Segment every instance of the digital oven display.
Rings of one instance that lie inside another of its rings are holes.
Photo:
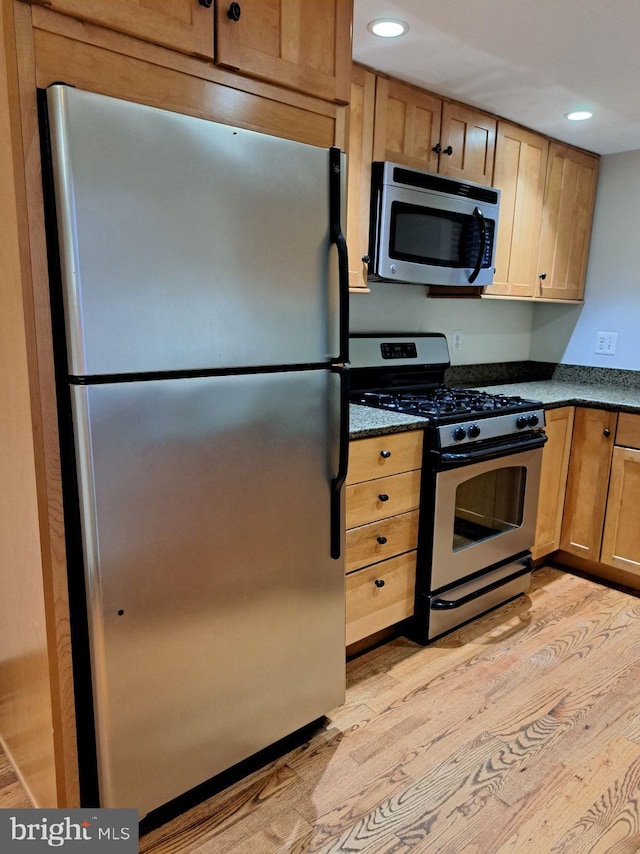
[[[397,343],[381,343],[381,354],[383,359],[400,359],[417,358],[417,350],[416,345],[413,341],[408,343],[401,342]]]

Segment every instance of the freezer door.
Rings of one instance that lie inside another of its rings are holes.
[[[344,562],[330,559],[330,481],[337,454],[337,377],[326,371],[179,379],[72,388],[88,607],[101,803],[105,807],[136,807],[144,814],[343,703],[345,669]]]
[[[329,232],[329,150],[87,92],[57,84],[47,91],[67,341],[69,374],[76,376],[323,363],[338,353],[338,257]]]

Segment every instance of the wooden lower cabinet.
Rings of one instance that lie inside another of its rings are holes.
[[[577,407],[575,414],[572,444],[560,546],[562,550],[588,560],[599,561],[603,527],[606,509],[609,478],[617,419],[617,413],[603,410]]]
[[[415,589],[415,551],[381,562],[360,571],[349,573],[346,577],[346,604],[347,614],[346,643],[349,645],[407,618],[413,614]]]
[[[574,407],[563,407],[558,409],[548,410],[545,414],[547,441],[543,451],[542,465],[538,506],[535,543],[532,552],[533,558],[537,559],[559,549],[572,436],[574,415]]]
[[[601,554],[601,562],[620,569],[640,575],[640,526],[639,522],[640,492],[640,450],[623,447],[615,447],[613,454]]]
[[[413,615],[419,510],[422,449],[422,430],[351,441],[346,492],[346,638],[348,646]]]
[[[596,409],[577,408],[567,487],[567,496],[560,548],[560,559],[572,564],[573,557],[578,558],[577,567],[637,587],[640,574],[640,529],[638,511],[640,504],[640,415],[610,412]]]

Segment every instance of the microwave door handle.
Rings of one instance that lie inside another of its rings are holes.
[[[480,237],[478,254],[473,272],[469,278],[469,283],[473,284],[476,280],[480,272],[485,249],[486,237],[487,231],[485,219],[480,209],[476,206],[474,214],[478,221],[480,233]]]

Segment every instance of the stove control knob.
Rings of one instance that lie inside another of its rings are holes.
[[[527,419],[527,422],[529,426],[534,427],[539,424],[539,419],[537,415],[535,414],[530,414]]]
[[[517,429],[521,430],[527,427],[528,425],[528,421],[527,417],[523,416],[519,416],[516,420],[516,425]]]
[[[453,431],[453,436],[454,440],[459,441],[463,440],[467,434],[465,428],[461,426],[457,426]]]
[[[480,434],[480,427],[476,424],[472,424],[468,429],[468,434],[470,438],[477,438]]]

